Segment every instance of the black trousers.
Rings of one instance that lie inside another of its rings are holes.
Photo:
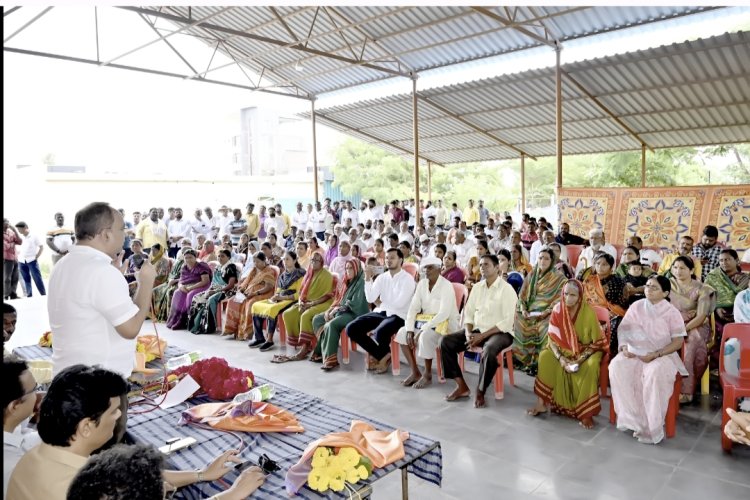
[[[373,357],[380,361],[384,356],[390,352],[390,345],[391,339],[405,323],[405,320],[396,315],[386,316],[386,312],[371,312],[355,319],[346,326],[347,335]],[[369,334],[370,331],[374,332],[374,340]]]
[[[509,333],[501,332],[490,337],[483,343],[480,364],[478,385],[477,390],[483,393],[491,385],[498,366],[497,357],[502,350],[513,344],[513,338]],[[441,357],[445,379],[463,378],[458,361],[458,354],[466,350],[466,333],[462,331],[446,335],[440,340]]]

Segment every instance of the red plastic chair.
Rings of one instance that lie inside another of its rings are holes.
[[[732,323],[726,325],[723,330],[719,360],[719,370],[723,391],[722,418],[721,436],[722,440],[722,447],[724,451],[731,451],[732,441],[725,435],[723,431],[729,419],[726,408],[736,409],[736,402],[739,398],[750,397],[750,324],[744,323]],[[731,338],[735,338],[739,340],[741,346],[739,374],[735,376],[727,373],[724,364],[724,356],[725,342]]]
[[[677,372],[673,393],[669,400],[667,412],[665,419],[665,433],[667,438],[673,438],[676,433],[676,421],[679,410],[679,398],[681,390],[681,375]],[[611,424],[616,425],[616,413],[614,407],[614,398],[610,397],[610,415],[609,419]],[[684,359],[685,349],[684,343],[683,345],[680,357]]]
[[[746,262],[740,262],[740,266],[742,271],[745,272],[750,272],[750,263]],[[750,250],[746,250],[746,252],[749,251],[750,251]]]
[[[608,397],[607,389],[609,384],[608,373],[608,367],[611,356],[609,352],[604,352],[600,364],[600,396],[606,398]],[[607,344],[609,344],[611,337],[611,328],[609,311],[605,308],[600,306],[592,306],[597,315],[597,319],[602,327],[607,340]]]
[[[568,258],[568,262],[571,268],[575,269],[578,263],[579,258],[585,246],[582,245],[566,245],[565,247],[567,251]]]
[[[419,269],[418,264],[411,262],[405,262],[402,267],[404,271],[408,272],[416,281],[418,278],[418,271]]]

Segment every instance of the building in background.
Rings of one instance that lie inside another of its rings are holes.
[[[240,134],[232,138],[234,174],[240,176],[255,176],[304,174],[311,161],[311,132],[309,122],[293,116],[280,114],[276,109],[264,107],[251,107],[240,110]]]

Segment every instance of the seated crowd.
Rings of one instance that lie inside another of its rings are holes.
[[[382,208],[371,199],[356,210],[351,203],[324,201],[287,215],[281,208],[247,205],[247,213],[223,206],[215,218],[210,208],[195,211],[195,221],[182,221],[182,209],[150,209],[146,220],[127,223],[130,239],[114,264],[131,284],[133,302],[144,316],[152,303],[152,316],[172,329],[207,335],[220,331],[264,352],[275,348],[276,329],[283,328],[293,353],[268,358],[278,364],[310,358],[326,372],[339,368],[338,349],[343,333],[366,352],[368,371],[387,373],[397,345],[411,368],[402,386],[423,389],[432,383],[432,360],[439,356],[445,376],[457,384],[444,400],[452,402],[470,398],[472,390],[463,377],[463,353],[476,352],[480,365],[473,405],[478,408],[486,406],[485,395],[507,352],[516,368],[535,378],[536,403],[527,413],[533,416],[550,411],[576,419],[589,430],[601,409],[599,392],[600,370],[608,370],[619,429],[630,430],[640,442],[657,443],[664,438],[664,421],[677,372],[683,374],[680,402],[690,402],[709,363],[714,367],[723,327],[730,322],[748,322],[750,275],[741,271],[737,251],[717,244],[718,229],[707,225],[697,246],[691,236],[683,236],[673,254],[647,248],[635,234],[619,248],[606,242],[603,230],[594,228],[585,240],[562,222],[557,234],[543,217],[537,220],[525,214],[517,225],[509,215],[499,217],[471,199],[464,212],[428,203],[417,222],[413,201],[394,201]],[[57,374],[40,408],[38,446],[16,431],[32,411],[33,380],[22,361],[5,360],[4,383],[17,388],[4,400],[6,440],[11,433],[18,452],[9,490],[19,498],[62,498],[75,475],[97,477],[110,461],[138,455],[158,469],[164,482],[174,487],[223,476],[234,456],[229,451],[199,473],[163,470],[163,463],[146,450],[116,448],[87,461],[90,455],[122,433],[124,382],[117,373],[71,364]],[[262,482],[262,473],[251,468],[222,499],[252,491]],[[44,490],[32,480],[33,471],[45,468],[53,477]],[[141,285],[153,275],[154,288]],[[63,404],[77,409],[60,413]]]

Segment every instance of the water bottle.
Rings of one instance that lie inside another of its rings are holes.
[[[265,384],[254,388],[246,392],[238,394],[233,398],[233,403],[238,404],[248,401],[258,402],[267,400],[273,397],[275,393],[275,390],[273,386],[269,384]]]
[[[168,359],[166,363],[166,367],[168,371],[172,371],[178,368],[191,365],[201,357],[201,351],[193,351],[188,353]]]

